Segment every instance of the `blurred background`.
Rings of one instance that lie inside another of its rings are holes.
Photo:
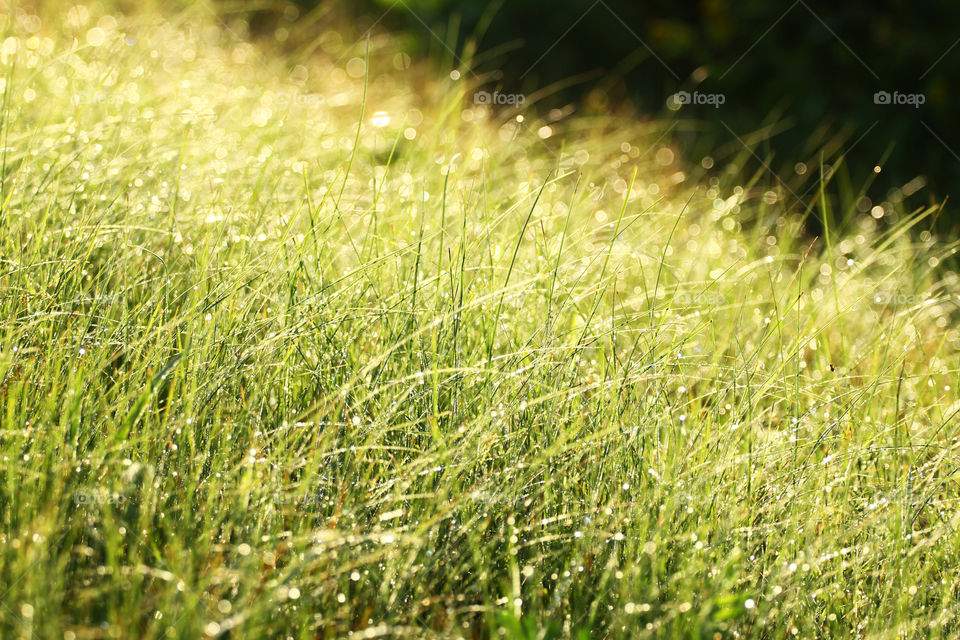
[[[842,188],[861,195],[864,212],[878,199],[899,202],[913,197],[917,207],[950,196],[960,182],[960,128],[952,114],[957,88],[951,80],[960,76],[960,3],[935,0],[921,3],[902,0],[872,0],[771,2],[766,0],[703,0],[696,2],[605,0],[512,0],[493,3],[481,0],[355,0],[331,3],[346,15],[356,38],[381,30],[401,33],[406,53],[415,59],[430,59],[444,74],[458,68],[496,107],[508,112],[522,99],[524,109],[553,113],[589,115],[616,112],[649,119],[673,118],[670,136],[687,163],[709,171],[738,172],[781,187],[800,202],[816,197],[821,170]],[[331,2],[296,0],[301,15],[310,15]],[[270,23],[270,11],[257,13],[254,23]]]

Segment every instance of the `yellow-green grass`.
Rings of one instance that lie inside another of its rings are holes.
[[[8,4],[3,43],[2,209],[0,227],[0,636],[37,638],[484,637],[954,637],[958,605],[957,416],[957,276],[946,265],[956,246],[927,232],[937,209],[910,211],[885,201],[871,212],[826,181],[821,205],[809,211],[768,175],[737,183],[737,172],[695,173],[663,134],[671,125],[604,117],[493,111],[472,101],[479,81],[465,66],[439,78],[417,62],[410,70],[388,36],[353,42],[312,21],[317,47],[272,46],[221,22],[206,5],[120,13],[55,5]],[[806,237],[804,219],[847,220],[818,239]]]

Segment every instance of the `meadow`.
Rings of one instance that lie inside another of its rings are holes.
[[[203,3],[178,8],[16,2],[5,6],[0,82],[0,637],[9,638],[693,638],[956,638],[960,595],[957,412],[960,278],[953,269],[958,243],[935,232],[943,204],[907,211],[899,197],[875,202],[823,166],[819,194],[794,194],[771,177],[686,158],[669,144],[671,122],[647,121],[476,103],[482,80],[457,63],[446,74],[401,54],[388,34],[354,40],[318,19],[297,22],[313,39],[284,28],[256,38]],[[811,216],[826,229],[820,238],[806,233]]]

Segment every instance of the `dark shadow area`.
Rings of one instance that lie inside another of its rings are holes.
[[[473,2],[466,0],[369,0],[348,8],[365,16],[358,24],[405,30],[414,53],[431,53],[445,64],[459,64],[469,55],[469,70],[494,102],[514,95],[537,96],[533,108],[543,110],[572,102],[581,113],[629,109],[644,117],[681,116],[672,136],[690,162],[725,169],[732,165],[746,177],[763,174],[765,183],[780,185],[791,199],[808,204],[817,191],[822,167],[856,196],[870,184],[865,203],[915,198],[917,206],[950,196],[960,180],[960,127],[952,116],[957,90],[950,78],[960,77],[960,4],[945,2],[916,3],[897,0],[836,2],[818,0],[772,3],[762,0],[707,0],[697,3],[622,0]]]

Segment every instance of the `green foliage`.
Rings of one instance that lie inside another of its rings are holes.
[[[556,621],[550,620],[542,622],[533,616],[519,617],[510,612],[502,611],[497,613],[497,626],[504,631],[502,636],[510,640],[556,640],[561,637],[561,627]],[[577,640],[585,640],[590,635],[584,631],[577,636]],[[492,638],[498,636],[492,634]]]
[[[943,264],[958,248],[930,233],[935,206],[911,215],[892,200],[865,215],[839,178],[823,178],[823,208],[850,218],[821,243],[803,237],[805,216],[780,184],[696,173],[664,140],[669,126],[613,117],[499,119],[493,110],[469,103],[470,82],[395,67],[400,51],[389,37],[355,45],[325,30],[320,53],[297,56],[241,40],[202,5],[177,14],[104,15],[95,7],[43,3],[13,9],[1,52],[0,182],[0,638],[421,638],[608,638],[953,637],[960,609],[957,404],[960,278]]]

